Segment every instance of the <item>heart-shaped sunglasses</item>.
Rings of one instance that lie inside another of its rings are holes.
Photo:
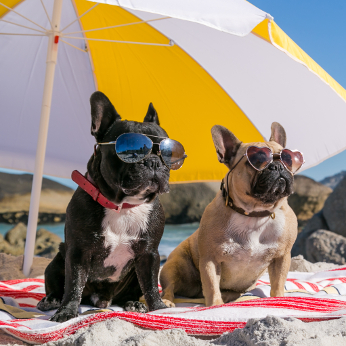
[[[252,167],[258,171],[261,171],[268,167],[274,160],[279,160],[288,171],[294,174],[301,168],[305,161],[302,153],[296,150],[283,149],[277,154],[272,152],[271,148],[263,147],[249,146],[246,151],[242,158],[246,156],[248,161]]]
[[[95,144],[95,152],[97,145],[114,145],[116,153],[120,160],[126,163],[136,163],[142,161],[150,155],[152,151],[153,145],[159,145],[159,150],[156,154],[161,157],[164,164],[171,170],[177,170],[183,165],[184,161],[187,156],[181,143],[178,142],[169,138],[160,137],[152,135],[136,133],[126,133],[121,135],[114,141],[103,143],[99,143]],[[161,138],[162,140],[158,143],[154,143],[149,137]]]

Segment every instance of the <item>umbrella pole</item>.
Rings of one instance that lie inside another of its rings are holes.
[[[39,204],[41,192],[43,173],[44,162],[45,156],[47,139],[49,120],[51,104],[53,87],[55,70],[57,59],[60,23],[62,8],[62,4],[63,0],[54,0],[54,4],[52,18],[52,23],[53,29],[47,32],[49,38],[47,54],[46,69],[44,88],[41,112],[39,131],[33,180],[31,194],[27,233],[25,247],[23,267],[23,273],[27,278],[30,273],[33,260],[39,209]]]

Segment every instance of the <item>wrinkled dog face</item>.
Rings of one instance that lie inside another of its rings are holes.
[[[88,171],[93,170],[93,175],[98,181],[103,180],[110,189],[107,197],[117,204],[125,202],[131,203],[136,199],[136,203],[145,202],[149,202],[155,198],[157,194],[161,194],[169,191],[169,187],[168,183],[170,171],[163,163],[161,159],[157,154],[159,146],[154,144],[151,154],[144,160],[136,163],[127,163],[122,161],[115,152],[115,145],[101,145],[97,147],[96,155],[91,158],[88,165]],[[95,92],[91,97],[90,101],[91,105],[92,121],[91,132],[98,143],[102,143],[114,141],[122,134],[127,133],[142,133],[147,135],[154,143],[158,143],[163,139],[149,136],[168,137],[167,133],[160,127],[158,117],[154,108],[151,103],[143,123],[132,121],[121,121],[121,118],[107,97],[102,92]]]
[[[279,200],[290,195],[293,191],[293,178],[292,174],[288,172],[280,161],[274,161],[264,170],[260,172],[256,172],[256,174],[252,188],[252,195],[259,200],[265,204],[273,204]]]
[[[271,136],[269,142],[241,143],[230,131],[221,126],[217,125],[212,128],[212,134],[218,157],[220,162],[225,164],[230,170],[236,165],[229,178],[230,189],[232,189],[231,194],[238,196],[243,203],[247,204],[256,205],[260,204],[264,205],[273,205],[283,198],[289,196],[293,191],[293,176],[284,166],[281,161],[275,160],[266,168],[261,171],[255,170],[244,156],[248,147],[252,146],[263,147],[269,147],[273,153],[278,153],[286,146],[286,135],[282,126],[277,123],[273,123]]]

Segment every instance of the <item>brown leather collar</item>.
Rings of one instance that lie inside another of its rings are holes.
[[[115,210],[116,212],[120,213],[121,209],[125,209],[132,208],[139,205],[135,205],[124,203],[121,205],[117,205],[108,200],[100,191],[88,173],[87,178],[78,171],[74,169],[71,176],[72,180],[76,183],[86,192],[92,197],[94,201],[98,202],[101,205],[106,208]]]
[[[222,195],[226,202],[226,206],[228,206],[239,214],[250,217],[265,217],[269,216],[273,219],[275,219],[275,213],[273,213],[267,210],[263,211],[255,212],[248,213],[243,209],[234,205],[232,198],[229,196],[229,192],[226,190],[223,180],[221,183],[220,190],[222,191]],[[227,180],[228,178],[228,174],[226,178]]]

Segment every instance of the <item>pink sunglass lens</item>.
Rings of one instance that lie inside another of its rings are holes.
[[[272,153],[270,149],[266,147],[259,148],[254,146],[252,146],[247,148],[247,156],[248,160],[253,167],[257,170],[261,171],[261,170],[265,169],[272,160]]]
[[[294,152],[288,149],[284,149],[281,153],[281,159],[282,161],[285,165],[292,173],[296,173],[303,164],[304,162],[303,154],[298,151],[294,151]]]

